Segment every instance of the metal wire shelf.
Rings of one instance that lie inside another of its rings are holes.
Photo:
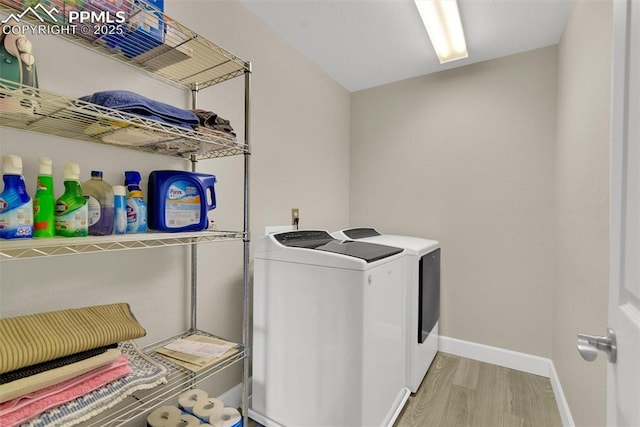
[[[244,239],[244,233],[239,231],[203,231],[199,232],[167,233],[152,232],[137,234],[81,237],[69,238],[63,237],[30,239],[0,240],[0,262],[5,261],[29,258],[45,257],[111,251],[185,245],[196,243],[205,243],[217,241],[240,240]]]
[[[227,50],[210,41],[159,11],[134,0],[125,0],[117,6],[112,6],[106,2],[85,2],[80,8],[72,2],[40,0],[41,10],[28,11],[24,3],[10,0],[1,0],[0,12],[18,18],[20,23],[28,23],[45,29],[39,33],[49,31],[58,36],[132,66],[143,69],[177,86],[182,87],[203,89],[236,77],[250,71],[250,63],[241,59]],[[81,22],[77,17],[78,12],[94,13],[93,20]],[[149,27],[155,29],[150,32],[140,30]],[[116,11],[121,14],[122,19],[116,19]],[[75,19],[70,16],[75,13]]]
[[[244,75],[245,108],[244,143],[222,136],[174,127],[35,88],[0,81],[0,126],[189,159],[193,166],[197,160],[244,154],[244,231],[181,233],[153,233],[118,236],[14,240],[0,240],[0,262],[15,259],[178,245],[191,245],[192,270],[191,275],[191,331],[196,331],[197,305],[197,243],[223,240],[243,240],[243,346],[239,345],[237,353],[219,364],[196,374],[177,366],[171,366],[168,384],[145,392],[136,393],[107,412],[82,424],[96,426],[120,426],[203,380],[240,361],[243,366],[242,394],[243,422],[247,425],[249,330],[248,298],[249,262],[249,118],[251,64],[156,10],[152,10],[135,0],[124,0],[120,2],[92,1],[41,0],[30,11],[23,0],[0,0],[0,17],[13,14],[20,22],[37,26],[37,34],[52,34],[148,73],[167,83],[191,90],[194,101],[199,90]],[[82,11],[100,13],[114,7],[126,15],[123,24],[106,22],[102,25],[70,22],[71,12]],[[161,29],[162,41],[135,33],[141,28],[148,29],[150,24]],[[45,32],[56,27],[71,28],[75,31]],[[153,349],[165,344],[160,343],[146,352],[155,358]],[[160,363],[170,363],[163,358]]]
[[[228,136],[206,130],[200,131],[175,126],[61,95],[45,90],[17,84],[0,78],[0,125],[35,132],[103,144],[176,157],[203,159],[230,156],[244,153],[247,149],[247,145]]]
[[[142,390],[135,393],[104,413],[94,417],[82,424],[83,427],[93,426],[106,427],[114,427],[122,425],[169,399],[174,398],[187,389],[192,387],[244,359],[247,354],[245,348],[239,344],[234,347],[236,353],[214,365],[207,367],[196,373],[173,363],[168,359],[155,352],[155,350],[177,339],[196,334],[215,338],[219,338],[204,331],[197,330],[183,333],[142,349],[144,353],[156,362],[161,364],[167,368],[167,383],[148,390]]]

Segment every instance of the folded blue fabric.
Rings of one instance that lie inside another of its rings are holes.
[[[91,95],[79,99],[106,107],[160,121],[172,125],[188,128],[190,129],[199,124],[199,120],[196,114],[191,111],[177,107],[147,98],[134,92],[123,90],[115,90],[109,91],[97,92]]]

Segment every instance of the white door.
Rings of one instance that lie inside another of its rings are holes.
[[[608,389],[607,420],[609,426],[640,426],[640,0],[614,0],[614,30],[612,108],[611,207],[609,325],[615,332],[617,340],[617,361],[608,364]]]

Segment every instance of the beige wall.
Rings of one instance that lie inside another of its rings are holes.
[[[550,357],[554,289],[553,185],[556,115],[557,47],[549,47],[529,52],[358,92],[352,95],[350,226],[375,226],[384,232],[421,236],[440,240],[443,250],[441,333],[446,336],[546,357]]]
[[[606,358],[601,355],[595,362],[587,363],[580,358],[575,347],[577,332],[604,334],[607,326],[608,276],[608,241],[610,113],[612,19],[612,3],[608,1],[575,1],[559,47],[558,100],[558,122],[556,155],[557,275],[554,298],[555,304],[555,318],[553,332],[553,359],[576,423],[580,426],[602,426],[606,424]]]
[[[171,0],[166,3],[166,12],[197,32],[219,43],[239,56],[253,62],[252,123],[253,141],[251,197],[253,203],[251,227],[254,239],[261,235],[265,225],[289,224],[291,206],[301,208],[302,225],[336,229],[348,222],[349,134],[350,94],[270,31],[236,1]],[[126,300],[149,334],[141,343],[149,343],[183,330],[187,325],[188,254],[185,248],[173,248],[99,254],[4,263],[0,266],[0,317]],[[32,39],[38,64],[41,87],[72,96],[81,96],[95,91],[119,88],[133,90],[154,99],[185,107],[189,106],[188,92],[164,84],[124,65],[52,36]],[[187,169],[190,165],[186,161],[0,128],[0,155],[17,154],[23,157],[28,190],[34,194],[38,156],[50,156],[54,161],[57,196],[62,193],[62,164],[66,161],[78,161],[82,169],[81,180],[87,180],[91,169],[102,169],[109,183],[121,183],[123,169],[139,169],[145,178],[154,169]],[[242,245],[239,241],[199,246],[200,308],[199,327],[236,340],[241,340]],[[198,170],[215,174],[218,206],[213,214],[221,229],[242,229],[242,158],[228,158],[198,162]],[[239,78],[200,92],[199,105],[230,119],[241,135],[243,127],[243,79]],[[238,369],[210,386],[212,394],[236,385],[240,380]]]

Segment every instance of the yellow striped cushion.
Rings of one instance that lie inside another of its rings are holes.
[[[137,321],[126,303],[113,304],[50,312],[4,319],[0,319],[0,373],[9,372],[16,369],[103,346],[142,337],[147,333]]]

